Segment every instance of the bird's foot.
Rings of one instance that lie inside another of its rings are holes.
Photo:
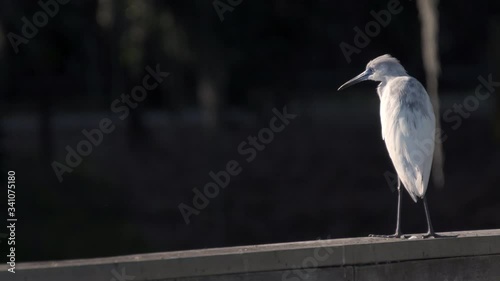
[[[434,232],[429,232],[425,234],[421,237],[425,239],[428,238],[453,238],[459,236],[457,235],[441,235]]]
[[[407,236],[401,233],[394,233],[396,234],[386,235],[382,235],[370,234],[369,237],[384,238],[397,238],[404,239],[408,238]]]

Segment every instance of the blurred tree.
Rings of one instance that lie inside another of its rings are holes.
[[[36,31],[30,31],[34,34],[34,38],[29,38],[28,43],[19,45],[19,53],[13,52],[6,64],[9,68],[9,72],[16,72],[21,75],[21,81],[10,81],[13,86],[12,90],[30,94],[36,93],[35,99],[35,103],[39,116],[39,124],[40,160],[44,163],[48,163],[52,160],[53,152],[52,146],[53,142],[51,121],[52,111],[53,82],[57,80],[55,72],[59,69],[61,58],[60,54],[57,52],[56,43],[45,38],[40,38],[35,36],[40,32],[37,28]],[[21,31],[25,23],[19,20],[29,8],[36,8],[36,5],[12,1],[6,1],[2,10],[10,12],[2,12],[2,24],[7,27],[6,30],[16,30],[12,32],[19,36],[26,36]],[[26,79],[31,83],[25,83]],[[21,64],[15,67],[14,64]]]
[[[438,133],[441,129],[440,110],[438,91],[438,80],[440,72],[439,47],[438,40],[439,23],[438,18],[438,0],[418,0],[417,5],[420,14],[421,28],[421,44],[423,61],[426,74],[427,90],[430,96],[433,105],[436,118],[436,130]],[[432,174],[434,183],[439,187],[444,186],[444,181],[445,181],[443,168],[444,166],[444,156],[442,146],[441,134],[436,134],[435,147],[433,159]]]
[[[220,24],[219,20],[215,15],[210,2],[204,1],[197,1],[195,4],[195,12],[198,16],[198,20],[192,23],[194,28],[193,45],[196,55],[197,71],[196,76],[197,90],[197,97],[201,112],[201,117],[204,128],[209,130],[213,129],[217,126],[222,100],[221,95],[225,90],[227,75],[227,58],[224,57],[225,51],[225,47],[220,40],[216,30],[215,24]]]
[[[103,75],[101,69],[100,59],[102,56],[102,46],[100,38],[101,32],[101,28],[98,23],[96,15],[100,6],[99,0],[93,0],[91,1],[86,1],[84,4],[80,2],[76,4],[83,15],[81,22],[85,27],[81,33],[82,51],[86,62],[84,68],[85,90],[87,94],[93,102],[94,106],[98,108],[108,106],[106,97],[110,94],[103,92]]]
[[[150,1],[132,0],[128,0],[126,3],[124,28],[120,40],[120,58],[127,71],[127,80],[126,95],[129,95],[130,90],[137,85],[141,85],[144,73],[145,61],[145,43],[148,36],[151,36],[150,32],[153,26],[153,8]],[[138,141],[144,140],[146,134],[146,130],[143,123],[143,104],[139,104],[138,107],[130,111],[130,115],[127,121],[128,123],[129,139],[133,145]]]
[[[194,56],[188,36],[193,34],[188,34],[186,30],[188,25],[194,22],[194,16],[189,12],[193,8],[185,1],[176,2],[172,1],[168,3],[164,2],[162,7],[156,10],[156,15],[157,21],[154,40],[152,40],[152,46],[156,49],[155,53],[157,57],[162,57],[166,58],[166,68],[175,75],[175,78],[170,80],[168,84],[163,86],[169,90],[162,92],[162,100],[170,111],[179,111],[187,107],[191,106],[194,101],[194,83],[190,79],[195,68],[194,61]]]
[[[109,99],[107,105],[113,99],[117,98],[125,90],[124,83],[124,70],[120,58],[120,41],[123,31],[124,19],[123,14],[126,4],[124,1],[116,0],[99,0],[96,12],[96,20],[100,28],[102,36],[101,38],[103,50],[102,51],[102,56],[105,63],[104,72],[110,75],[103,75],[108,78],[103,81],[103,87],[108,94]]]

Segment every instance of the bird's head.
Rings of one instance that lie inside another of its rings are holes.
[[[339,91],[350,86],[366,80],[379,81],[386,81],[390,77],[394,77],[399,76],[406,75],[406,71],[397,59],[387,54],[385,54],[374,59],[369,62],[366,67],[365,71],[345,83],[338,88]]]

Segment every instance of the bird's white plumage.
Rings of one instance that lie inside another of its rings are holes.
[[[382,130],[382,136],[399,178],[414,201],[424,197],[430,176],[434,150],[435,126],[435,117],[430,99],[424,87],[414,78],[408,75],[406,71],[396,58],[387,54],[377,57],[368,63],[365,71],[342,85],[339,90],[365,80],[380,81],[377,91],[381,102],[380,111]]]
[[[387,147],[390,157],[399,176],[404,186],[414,201],[417,201],[418,197],[422,198],[425,194],[429,180],[432,163],[434,147],[435,125],[435,119],[431,103],[427,93],[424,88],[417,80],[410,76],[398,76],[381,83],[377,90],[381,101],[380,112],[382,128],[382,135]]]
[[[431,222],[425,195],[430,175],[434,151],[435,127],[436,123],[432,104],[424,87],[414,78],[408,75],[406,71],[396,58],[387,54],[375,58],[367,64],[365,71],[341,85],[338,90],[341,90],[362,81],[368,80],[379,81],[377,92],[380,99],[380,111],[382,130],[382,135],[391,159],[398,175],[398,188],[399,190],[401,181],[415,203],[419,197],[423,199],[428,227],[428,233],[423,237],[440,237],[434,232]],[[401,232],[400,226],[401,192],[398,190],[398,208],[396,230],[394,235],[384,235],[381,237],[404,237]]]

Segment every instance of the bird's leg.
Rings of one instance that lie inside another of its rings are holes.
[[[398,200],[397,213],[397,217],[396,230],[394,234],[390,235],[375,235],[371,234],[368,236],[373,237],[392,238],[407,238],[401,232],[400,224],[401,212],[401,186],[401,182],[399,176],[398,178],[398,188],[397,186],[398,192]]]
[[[401,182],[399,176],[398,179],[398,200],[397,213],[397,217],[396,230],[394,235],[399,238],[401,237],[405,238],[404,237],[401,232],[400,224],[401,218]]]
[[[423,238],[436,238],[437,235],[436,234],[434,231],[431,221],[427,203],[426,196],[424,195],[423,199],[423,203],[426,217],[428,229],[428,231],[424,236],[423,234]]]
[[[424,235],[423,234],[423,238],[442,238],[451,237],[455,237],[458,235],[438,235],[434,230],[431,222],[430,215],[426,198],[426,197],[424,194],[423,200],[424,208],[426,216],[428,228],[428,232]]]

